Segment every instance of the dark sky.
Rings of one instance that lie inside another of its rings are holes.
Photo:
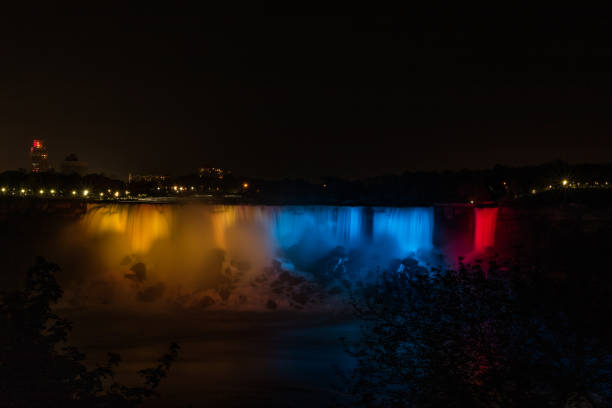
[[[90,170],[126,178],[128,172],[184,174],[204,165],[223,166],[241,174],[262,177],[322,176],[363,177],[392,172],[490,167],[497,163],[509,165],[532,164],[557,159],[573,162],[612,162],[612,37],[606,14],[594,12],[591,16],[552,13],[515,19],[507,16],[412,15],[408,17],[144,17],[51,17],[2,25],[0,40],[0,170],[28,167],[27,147],[35,137],[45,139],[55,166],[71,151],[90,164]]]

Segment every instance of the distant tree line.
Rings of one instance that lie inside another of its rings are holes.
[[[396,205],[428,205],[436,203],[502,202],[520,200],[549,200],[556,203],[560,200],[580,200],[582,192],[565,190],[561,198],[554,195],[562,189],[562,180],[567,179],[593,183],[598,182],[601,187],[612,188],[612,164],[588,164],[576,165],[558,161],[536,166],[510,167],[498,165],[491,169],[429,172],[406,172],[400,175],[386,175],[360,180],[350,180],[333,177],[322,177],[318,181],[299,179],[266,180],[226,173],[222,178],[211,174],[191,174],[148,181],[140,180],[128,183],[98,174],[92,174],[81,177],[75,174],[65,175],[51,172],[37,174],[15,171],[0,172],[0,185],[13,187],[26,186],[32,189],[54,188],[65,192],[87,188],[94,190],[128,190],[135,196],[157,196],[162,197],[170,195],[189,196],[202,195],[221,198],[236,195],[243,201],[266,204],[333,204]],[[537,197],[531,197],[537,191]]]

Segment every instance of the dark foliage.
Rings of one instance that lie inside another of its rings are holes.
[[[54,277],[60,267],[38,257],[36,264],[29,270],[23,290],[0,294],[0,405],[15,407],[132,407],[140,405],[146,398],[156,396],[156,389],[178,356],[178,345],[173,343],[166,354],[160,358],[154,367],[142,370],[138,373],[143,377],[143,385],[135,387],[122,385],[114,379],[115,369],[120,361],[120,355],[109,353],[107,362],[89,370],[82,362],[86,356],[66,341],[72,327],[71,323],[52,312],[52,305],[62,298],[63,291]]]
[[[570,402],[582,401],[589,406],[609,406],[612,401],[612,349],[610,345],[605,304],[610,294],[584,280],[579,286],[573,279],[538,279],[536,271],[509,265],[499,265],[493,261],[484,269],[480,263],[460,266],[456,271],[429,271],[413,264],[394,272],[382,274],[377,283],[363,288],[354,303],[357,315],[363,322],[361,339],[355,343],[347,343],[347,349],[359,364],[347,379],[354,406],[378,407],[516,407],[569,406]]]

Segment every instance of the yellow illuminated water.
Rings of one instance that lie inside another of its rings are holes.
[[[271,207],[148,204],[89,204],[86,213],[66,236],[67,246],[85,260],[79,262],[79,268],[86,264],[90,275],[86,281],[96,281],[111,282],[114,291],[123,290],[141,291],[154,284],[163,283],[166,293],[178,298],[185,294],[199,293],[201,297],[208,290],[223,281],[222,274],[237,274],[235,264],[249,265],[249,271],[242,271],[241,286],[250,287],[250,279],[271,263],[275,250],[269,222],[276,210]],[[130,268],[137,263],[146,264],[146,281],[136,282],[125,278],[131,273]],[[132,296],[127,292],[118,296]]]

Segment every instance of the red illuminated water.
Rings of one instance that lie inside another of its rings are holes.
[[[498,208],[475,208],[475,222],[474,245],[474,249],[477,251],[482,251],[489,247],[495,246],[495,232]]]

